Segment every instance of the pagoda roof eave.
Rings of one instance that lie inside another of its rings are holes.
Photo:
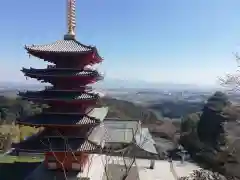
[[[76,40],[60,40],[53,42],[53,43],[41,45],[34,45],[28,46],[30,45],[25,45],[25,48],[30,54],[35,52],[50,53],[64,53],[68,54],[71,53],[75,53],[79,54],[92,52],[96,51],[96,47],[85,45]]]
[[[50,115],[45,117],[44,114],[42,117],[37,115],[33,116],[32,116],[25,118],[27,119],[17,120],[16,122],[17,124],[30,126],[35,127],[70,127],[72,128],[77,127],[75,128],[84,126],[85,127],[90,126],[94,126],[99,124],[100,122],[99,120],[92,118],[89,117],[85,115],[85,116],[78,118],[69,118],[64,117],[64,119],[59,119],[61,118],[56,115],[55,117]],[[50,118],[49,119],[49,120],[46,119]]]
[[[43,116],[45,114],[39,114],[38,116],[42,115],[38,121],[37,120],[37,115],[28,117],[26,119],[18,120],[16,122],[17,124],[39,127],[72,127],[70,128],[80,127],[85,126],[83,127],[90,126],[95,126],[100,124],[104,119],[107,115],[108,111],[108,108],[106,107],[102,107],[100,108],[95,108],[86,110],[86,113],[82,117],[73,119],[72,118],[66,119],[65,116],[62,120],[62,123],[60,117],[62,117],[61,115],[59,116],[56,114],[51,115],[51,114]],[[72,114],[77,117],[79,115],[77,114]],[[48,120],[46,124],[46,119],[49,118],[49,122]],[[35,122],[33,121],[31,120],[35,120]],[[68,114],[65,115],[69,116]]]
[[[80,115],[78,116],[84,115],[88,116],[90,118],[96,119],[100,121],[101,123],[103,120],[107,120],[105,118],[108,112],[108,107],[101,107],[103,106],[100,107],[88,108],[85,113],[79,112],[50,112],[46,111],[45,113],[43,110],[42,114],[47,115]]]
[[[51,149],[50,148],[46,149],[28,149],[16,148],[14,149],[18,151],[16,152],[23,152],[32,154],[41,153],[51,152]],[[94,153],[98,152],[98,149],[100,148],[95,148],[92,150],[74,150],[74,149],[69,152],[73,152],[76,153],[78,152],[87,153],[91,154],[89,153]],[[57,152],[64,152],[68,150],[60,149],[61,150],[57,149],[52,149],[52,151]]]
[[[66,98],[57,97],[53,95],[49,96],[40,93],[44,93],[44,91],[42,92],[35,92],[37,93],[31,92],[21,92],[17,94],[23,99],[31,101],[57,101],[68,102],[72,101],[72,102],[89,101],[98,101],[100,99],[100,95],[96,93],[97,94],[89,93],[80,93],[74,97],[68,99]],[[69,95],[69,92],[68,93]]]
[[[19,91],[18,94],[20,96],[24,96],[29,93],[30,94],[38,95],[42,93],[55,92],[55,91],[57,92],[61,92],[66,93],[68,94],[72,92],[76,93],[80,95],[84,95],[85,94],[90,96],[97,97],[99,96],[99,94],[93,90],[91,91],[87,91],[87,92],[82,90],[74,89],[73,90],[69,89],[45,89],[43,90],[33,91],[29,90],[23,91]]]
[[[51,92],[88,92],[86,93],[93,91],[93,88],[90,86],[80,86],[78,90],[78,88],[72,89],[58,89],[50,87],[46,87],[44,91]]]
[[[100,62],[104,60],[103,57],[101,57],[96,47],[94,47],[94,50],[96,58],[99,59]]]
[[[24,100],[36,102],[44,102],[48,103],[53,102],[58,102],[70,104],[80,104],[84,102],[84,103],[88,102],[89,103],[98,103],[96,102],[100,99],[98,98],[89,98],[71,99],[55,98],[51,98],[35,97],[23,97],[22,95],[22,99]]]
[[[33,127],[37,127],[37,128],[41,127],[54,128],[52,127],[56,128],[54,127],[59,128],[63,127],[70,128],[75,128],[84,127],[88,127],[88,126],[90,127],[99,125],[99,123],[95,123],[83,124],[69,124],[65,125],[57,124],[43,124],[45,123],[39,124],[35,124],[26,122],[16,121],[16,124],[21,125]]]
[[[25,77],[27,77],[39,80],[43,80],[48,78],[49,79],[72,79],[76,80],[83,79],[87,81],[88,80],[92,80],[99,81],[104,79],[105,78],[101,75],[100,74],[90,75],[84,76],[86,75],[53,75],[37,74],[25,73]]]
[[[85,71],[86,73],[89,72],[99,72],[96,70],[88,68],[90,69],[84,69],[84,70],[81,68],[77,68],[71,67],[73,68],[67,67],[59,67],[61,68],[56,67],[44,68],[40,69],[29,67],[31,68],[24,68],[24,67],[20,70],[23,71],[50,71],[54,70],[59,71],[66,71],[64,70],[71,71],[80,71],[78,72]]]
[[[70,151],[65,148],[66,145],[66,142],[61,137],[52,139],[53,138],[47,138],[42,140],[37,137],[33,137],[32,139],[30,136],[30,138],[19,143],[17,143],[13,144],[13,148],[14,148],[18,151],[33,153],[40,152],[38,153],[50,152],[48,151],[60,152]],[[100,147],[90,141],[87,140],[82,138],[77,138],[79,139],[68,139],[68,147],[70,147],[72,153],[73,152],[93,152]],[[59,139],[63,140],[62,144],[54,144],[55,139]],[[33,142],[35,145],[35,147],[33,147]]]
[[[62,71],[66,71],[63,69],[59,69],[60,72],[55,71],[55,72],[51,70],[57,70],[56,68],[50,69],[36,69],[32,68],[28,69],[26,68],[22,68],[21,71],[27,76],[40,76],[45,77],[43,76],[50,77],[54,76],[59,77],[67,77],[69,76],[76,77],[74,76],[89,77],[101,76],[99,72],[95,70],[88,70],[74,69],[72,69],[76,71],[73,75],[70,69],[70,71],[68,70],[67,72],[71,74],[66,74],[62,75],[61,72]],[[51,74],[43,74],[45,73],[53,73]]]
[[[60,131],[56,128],[56,131],[49,129],[45,129],[37,133],[18,143],[13,144],[13,148],[17,149],[18,151],[35,152],[50,152],[48,151],[61,152],[66,151],[66,143],[68,143],[69,148],[70,146],[71,151],[80,152],[92,152],[100,147],[99,145],[89,140],[84,136],[85,137],[81,136],[86,133],[81,134],[81,131],[68,131],[68,133],[64,135],[64,138],[60,136],[59,135]]]

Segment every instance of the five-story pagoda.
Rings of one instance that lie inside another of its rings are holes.
[[[36,115],[19,119],[17,123],[21,125],[25,125],[37,127],[45,127],[42,131],[13,146],[19,152],[23,151],[28,153],[35,152],[45,152],[45,163],[49,169],[81,170],[88,159],[87,154],[93,152],[101,146],[102,142],[96,143],[91,141],[88,137],[94,127],[103,121],[108,111],[107,107],[99,107],[100,94],[94,92],[91,87],[87,85],[102,79],[101,75],[90,66],[99,63],[103,60],[99,55],[96,47],[88,46],[78,42],[75,38],[75,0],[67,0],[68,12],[68,33],[64,36],[64,40],[57,41],[51,44],[26,46],[25,48],[29,54],[54,64],[49,66],[45,69],[23,68],[22,71],[27,77],[34,78],[42,82],[46,82],[52,84],[41,91],[30,91],[18,93],[22,98],[33,102],[48,105],[41,113]]]

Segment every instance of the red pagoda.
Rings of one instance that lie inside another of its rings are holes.
[[[75,170],[80,171],[86,163],[88,159],[88,154],[94,152],[101,147],[101,143],[92,142],[88,137],[91,133],[91,130],[102,122],[108,111],[107,107],[101,107],[99,102],[100,98],[99,94],[93,91],[91,87],[87,85],[95,82],[103,78],[99,72],[90,68],[90,66],[102,62],[102,58],[99,55],[96,47],[88,46],[78,42],[75,38],[75,0],[68,0],[68,32],[63,39],[55,42],[51,44],[26,46],[25,48],[30,55],[37,57],[53,64],[44,69],[39,69],[31,68],[29,69],[23,68],[22,71],[26,77],[34,78],[42,82],[49,83],[52,85],[40,91],[28,91],[18,93],[22,98],[33,102],[47,105],[40,114],[22,118],[17,120],[17,124],[38,127],[44,127],[42,131],[34,135],[19,143],[14,145],[16,151],[20,152],[37,153],[45,152],[45,157],[44,162],[49,169],[54,169]]]

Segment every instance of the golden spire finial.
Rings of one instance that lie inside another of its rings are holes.
[[[66,38],[70,38],[70,37],[74,38],[75,34],[76,20],[76,10],[75,12],[76,6],[76,0],[67,0],[67,21],[68,31],[66,36],[64,37]]]

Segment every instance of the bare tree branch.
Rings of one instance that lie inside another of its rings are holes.
[[[230,91],[239,91],[240,89],[240,71],[238,68],[235,73],[231,74],[229,73],[224,76],[226,77],[220,77],[219,80],[221,86],[225,87],[230,88]],[[238,53],[234,53],[235,59],[237,63],[237,66],[239,69],[240,65],[240,55],[239,57]]]

